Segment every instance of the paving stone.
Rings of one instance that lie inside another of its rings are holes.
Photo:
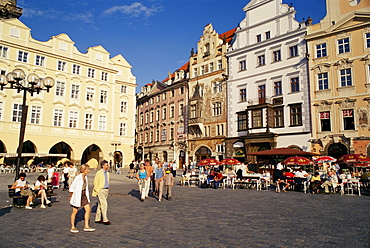
[[[56,189],[57,197],[53,198],[53,206],[45,209],[37,207],[32,210],[16,209],[9,206],[11,202],[7,195],[7,184],[12,184],[14,175],[0,175],[0,247],[160,247],[321,247],[369,247],[370,227],[369,209],[370,199],[368,191],[366,196],[315,195],[291,192],[277,194],[273,191],[258,191],[250,189],[205,189],[176,185],[173,189],[174,200],[158,202],[152,195],[142,203],[139,198],[138,187],[135,179],[127,179],[127,168],[122,175],[111,174],[110,195],[108,199],[109,206],[108,215],[113,225],[107,226],[93,223],[96,211],[97,198],[91,197],[91,224],[97,231],[90,233],[83,232],[83,210],[77,216],[79,233],[75,234],[69,232],[69,219],[71,208],[68,202],[68,192]],[[27,181],[34,182],[39,174],[32,173],[27,176]],[[92,170],[89,180],[90,192],[92,189],[93,176],[97,172]]]

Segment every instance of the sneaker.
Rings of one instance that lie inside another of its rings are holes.
[[[161,199],[158,199],[158,202],[161,202]]]
[[[43,209],[47,207],[45,205],[41,205],[40,208],[44,208]]]
[[[70,232],[74,233],[78,233],[80,231],[76,228],[72,228],[71,227]]]
[[[30,204],[31,208],[34,204],[32,201]]]
[[[25,206],[25,209],[27,209],[31,210],[32,208],[33,207]]]
[[[52,204],[51,203],[51,201],[50,200],[46,200],[46,205]]]
[[[89,228],[86,228],[82,229],[86,232],[91,232],[95,231],[95,228],[87,227]]]

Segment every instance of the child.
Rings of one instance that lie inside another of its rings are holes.
[[[171,200],[172,196],[172,187],[174,184],[174,179],[173,175],[170,170],[171,169],[167,169],[165,172],[164,182],[165,188],[165,195],[167,196],[167,200]]]

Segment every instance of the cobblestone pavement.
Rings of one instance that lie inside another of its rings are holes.
[[[45,209],[37,207],[32,210],[10,208],[6,185],[12,183],[14,175],[0,175],[0,247],[159,247],[370,247],[370,196],[315,195],[292,192],[278,194],[272,191],[258,191],[247,189],[206,189],[176,185],[173,189],[174,200],[158,202],[153,196],[141,203],[138,197],[138,188],[135,180],[127,179],[127,168],[124,175],[112,175],[111,179],[108,214],[113,225],[108,226],[90,223],[97,231],[89,233],[83,232],[82,209],[79,213],[77,227],[81,232],[74,234],[69,232],[69,219],[71,208],[68,203],[68,192],[60,189],[54,190],[58,194],[52,206]],[[91,198],[93,210],[91,217],[93,223],[95,215],[97,198]],[[27,180],[33,183],[38,174],[28,174]],[[89,176],[90,190],[95,172],[93,170]]]

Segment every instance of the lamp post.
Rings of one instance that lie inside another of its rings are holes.
[[[115,168],[116,170],[117,168],[117,162],[115,158],[115,153],[117,149],[118,148],[116,147],[121,145],[121,142],[119,141],[112,141],[111,143],[112,147],[113,145],[115,149],[114,150],[113,157]]]
[[[17,180],[19,176],[20,162],[22,154],[24,137],[25,133],[26,123],[27,118],[28,106],[26,105],[27,95],[28,91],[32,97],[35,92],[38,94],[43,90],[49,91],[55,84],[54,78],[48,77],[41,80],[38,75],[34,73],[30,73],[26,78],[25,72],[21,69],[16,69],[6,75],[0,75],[0,89],[16,89],[18,93],[23,92],[22,104],[21,115],[21,121],[19,139],[18,147],[17,152],[16,171],[16,175],[15,180]]]

